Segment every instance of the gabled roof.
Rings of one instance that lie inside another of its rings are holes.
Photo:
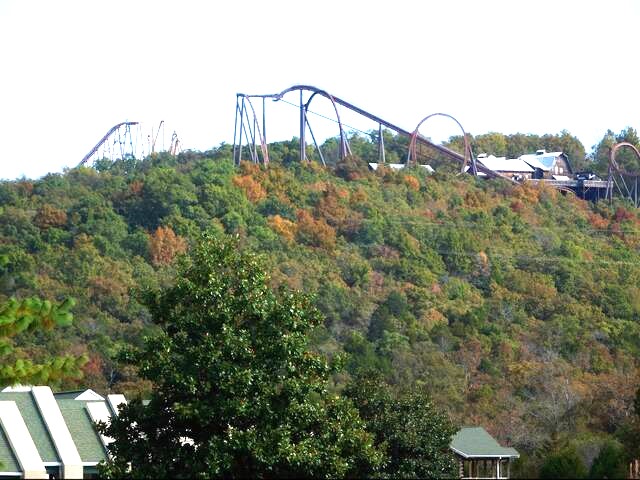
[[[4,471],[17,472],[24,472],[23,458],[40,456],[40,463],[64,465],[65,469],[77,467],[73,472],[77,473],[79,468],[94,465],[106,458],[106,445],[111,439],[101,436],[93,423],[97,420],[109,422],[111,415],[117,415],[121,404],[126,404],[126,399],[121,395],[108,395],[106,399],[92,390],[83,390],[59,393],[54,395],[49,387],[20,387],[3,389],[0,393],[0,460],[4,465]],[[7,420],[17,417],[18,421],[14,426]],[[17,443],[12,441],[12,435],[22,441]],[[26,456],[30,444],[33,452]],[[5,417],[10,411],[14,412],[11,417]]]
[[[500,446],[498,442],[482,427],[462,427],[454,436],[449,447],[455,452],[465,458],[519,458],[519,454],[515,449]]]
[[[525,154],[520,156],[519,159],[525,162],[535,169],[538,168],[544,171],[548,171],[552,169],[554,165],[557,158],[564,154],[562,152],[550,152],[540,151],[534,154]]]
[[[478,156],[477,161],[482,163],[483,165],[492,170],[498,172],[510,172],[533,173],[534,169],[525,162],[519,159],[506,159],[506,157],[496,157],[492,155],[487,156]]]
[[[97,433],[89,414],[87,407],[87,403],[98,403],[69,399],[58,399],[57,401],[65,421],[83,462],[98,462],[102,460],[106,460],[106,453],[100,438]]]
[[[37,406],[31,391],[27,392],[24,391],[12,392],[1,391],[0,394],[0,400],[5,401],[14,401],[26,425],[30,435],[41,457],[43,462],[60,462],[60,458],[57,452],[42,416]]]
[[[11,446],[3,428],[0,428],[0,464],[2,464],[2,470],[6,472],[20,472],[21,470],[20,466],[12,450]]]
[[[84,390],[67,391],[56,393],[54,395],[56,399],[67,399],[82,400],[103,401],[106,399],[94,391],[90,389]]]

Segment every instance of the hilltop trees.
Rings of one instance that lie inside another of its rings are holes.
[[[183,264],[175,284],[167,290],[148,292],[147,303],[161,332],[146,341],[142,349],[132,353],[130,359],[139,367],[141,376],[156,383],[149,405],[144,407],[139,401],[130,403],[104,432],[117,440],[109,446],[112,457],[104,472],[111,476],[156,477],[340,477],[372,474],[382,460],[356,411],[349,402],[327,392],[327,381],[334,368],[322,357],[307,350],[307,333],[320,322],[319,312],[311,306],[307,297],[286,291],[272,292],[256,256],[238,250],[237,242],[219,240],[207,234],[188,262]]]
[[[298,162],[297,141],[270,144],[271,165],[233,164],[229,145],[207,152],[155,157],[77,169],[31,181],[0,182],[0,254],[10,257],[10,266],[0,270],[0,303],[15,299],[76,297],[73,326],[62,329],[24,331],[10,339],[14,352],[2,365],[21,359],[39,363],[48,356],[89,353],[83,387],[126,393],[148,392],[150,383],[114,355],[124,345],[143,346],[143,337],[155,334],[160,327],[133,291],[141,285],[161,292],[174,279],[176,258],[206,230],[237,235],[241,249],[261,253],[274,290],[281,285],[312,294],[323,319],[311,337],[310,348],[332,357],[346,353],[348,372],[331,376],[330,391],[341,392],[353,374],[365,367],[377,370],[397,394],[414,385],[426,390],[436,407],[446,410],[457,423],[490,424],[500,439],[533,459],[579,434],[612,439],[627,421],[640,365],[640,216],[637,209],[606,202],[590,203],[545,187],[521,186],[451,174],[439,168],[432,176],[420,169],[369,171],[365,162],[378,160],[376,147],[364,136],[353,142],[353,155],[345,162],[328,161],[334,168]],[[491,134],[485,140],[509,157],[539,148],[566,150],[562,134],[549,136],[561,143],[539,144],[545,136]],[[406,138],[384,131],[387,163],[406,160]],[[421,158],[431,164],[427,149]],[[72,379],[64,388],[77,386]]]
[[[539,149],[544,149],[548,151],[561,151],[567,154],[573,170],[577,171],[588,169],[590,164],[586,159],[585,149],[581,142],[564,129],[558,134],[550,134],[540,135],[515,133],[509,135],[493,132],[470,137],[473,151],[477,154],[484,153],[511,158],[517,158],[522,154],[533,153]],[[449,145],[462,152],[462,136],[454,136],[449,139]]]

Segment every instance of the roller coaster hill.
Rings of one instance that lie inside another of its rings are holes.
[[[532,171],[544,170],[544,159],[552,154],[545,152],[523,155],[518,159],[508,160],[510,167],[506,169],[497,166],[495,157],[474,154],[469,137],[459,121],[451,115],[439,112],[426,115],[411,132],[325,91],[311,85],[295,85],[278,93],[262,94],[236,94],[236,102],[233,147],[233,161],[237,164],[244,160],[269,165],[269,149],[267,141],[267,104],[284,105],[298,109],[299,161],[308,162],[307,147],[312,144],[321,163],[326,166],[325,155],[313,131],[310,119],[321,117],[332,122],[337,129],[338,149],[338,159],[343,160],[352,154],[345,127],[355,130],[342,122],[342,115],[346,112],[352,116],[363,118],[377,126],[377,134],[362,132],[372,137],[378,144],[378,163],[386,163],[383,128],[407,140],[406,156],[403,164],[394,166],[399,168],[419,164],[422,159],[441,158],[453,165],[459,172],[489,179],[500,178],[516,184],[524,182],[545,183],[565,193],[570,193],[589,200],[607,199],[612,202],[614,196],[623,198],[633,203],[636,207],[640,206],[639,181],[640,173],[625,168],[616,161],[616,154],[622,149],[630,149],[640,162],[640,152],[634,145],[624,142],[613,145],[610,151],[607,179],[601,179],[590,173],[572,174],[566,155],[566,167],[560,175],[528,174],[513,170],[514,162],[524,160]],[[122,159],[128,155],[137,158],[142,158],[133,153],[124,154],[128,137],[133,151],[133,136],[130,129],[138,122],[123,122],[111,128],[107,133],[82,160],[79,165],[86,165],[99,158],[99,152],[107,150],[120,151]],[[436,118],[440,118],[454,123],[462,134],[462,153],[435,143],[420,133],[421,127]],[[329,103],[330,116],[320,114],[309,108],[316,98]],[[175,156],[179,151],[179,139],[174,131],[168,153]],[[147,136],[148,153],[154,153],[158,135]],[[287,99],[291,97],[297,97],[295,102]],[[162,121],[157,132],[164,126]],[[542,166],[535,164],[542,160]],[[503,164],[505,159],[499,159]]]

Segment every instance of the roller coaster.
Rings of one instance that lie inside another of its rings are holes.
[[[408,139],[405,166],[418,163],[419,152],[418,147],[433,151],[442,157],[457,164],[460,172],[487,178],[500,178],[516,184],[524,181],[534,183],[545,183],[561,191],[574,193],[582,198],[594,200],[605,198],[612,202],[614,195],[631,201],[636,207],[640,207],[639,174],[620,165],[615,156],[622,149],[630,149],[640,162],[640,152],[634,145],[624,142],[616,144],[610,149],[608,176],[606,180],[591,178],[519,180],[490,169],[474,155],[468,135],[459,121],[451,115],[444,113],[433,113],[424,117],[412,131],[406,130],[324,90],[310,85],[295,85],[278,93],[264,94],[236,93],[236,102],[233,147],[233,162],[238,165],[243,159],[243,154],[248,153],[247,160],[265,165],[269,163],[269,149],[266,136],[267,129],[266,100],[294,105],[299,111],[299,161],[307,162],[307,134],[309,134],[322,165],[326,165],[324,153],[316,138],[310,122],[310,105],[315,98],[321,97],[329,101],[336,119],[328,118],[337,125],[338,151],[339,160],[351,155],[349,141],[341,115],[341,107],[378,125],[378,141],[379,162],[385,163],[385,151],[383,127]],[[82,166],[101,158],[145,158],[144,148],[141,152],[133,144],[144,143],[139,122],[122,122],[112,127],[77,165]],[[444,118],[454,123],[462,134],[463,144],[462,153],[433,142],[419,132],[422,125],[434,118]],[[162,120],[155,135],[147,136],[148,153],[154,154],[159,131],[165,126]],[[168,153],[175,156],[180,150],[180,141],[174,131]],[[284,96],[298,93],[298,104],[284,100]],[[255,107],[254,102],[261,102],[261,117]],[[137,134],[132,133],[132,127],[137,127]]]
[[[156,131],[152,128],[151,133],[144,138],[140,122],[128,121],[119,123],[110,128],[106,133],[96,144],[83,158],[76,167],[90,165],[97,160],[108,159],[112,161],[118,159],[133,158],[142,159],[148,154],[153,154],[157,151],[156,146],[160,132],[164,132],[164,119],[159,124]],[[174,131],[171,138],[169,150],[165,150],[171,155],[177,155],[181,150],[181,143],[176,132]]]
[[[257,163],[269,164],[269,156],[267,138],[266,101],[281,102],[286,95],[297,92],[299,99],[297,105],[286,101],[299,109],[299,142],[300,162],[308,161],[306,148],[308,132],[322,164],[326,165],[324,154],[314,135],[309,118],[311,101],[318,97],[323,97],[329,101],[336,118],[331,120],[337,125],[337,137],[339,141],[339,158],[343,159],[352,153],[340,113],[339,106],[376,123],[378,127],[377,139],[380,162],[384,163],[385,155],[384,138],[382,134],[383,127],[409,139],[409,143],[405,165],[417,164],[418,158],[417,146],[423,146],[458,164],[461,172],[467,172],[475,176],[481,175],[486,178],[501,178],[514,183],[528,182],[535,183],[543,182],[563,192],[570,192],[583,198],[593,200],[605,198],[612,202],[614,195],[631,201],[636,207],[640,206],[639,178],[640,174],[629,171],[619,166],[616,160],[616,154],[622,148],[630,148],[640,160],[640,151],[630,143],[619,143],[613,146],[610,152],[608,176],[606,180],[583,178],[560,180],[549,179],[539,180],[517,180],[490,169],[474,156],[470,143],[469,138],[462,125],[457,119],[447,113],[433,113],[423,118],[412,131],[406,130],[324,90],[310,85],[295,85],[278,93],[264,94],[252,94],[236,93],[236,100],[233,149],[233,163],[240,164],[244,152],[248,150],[248,160]],[[463,143],[463,153],[432,142],[418,131],[423,124],[434,117],[446,118],[454,122],[462,133]],[[261,118],[257,113],[254,102],[261,102]]]

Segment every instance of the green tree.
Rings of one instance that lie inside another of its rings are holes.
[[[421,389],[394,394],[389,387],[382,382],[376,374],[362,374],[357,376],[345,391],[358,407],[361,416],[367,423],[367,428],[375,435],[377,447],[386,452],[386,461],[380,476],[395,478],[455,478],[457,464],[449,446],[456,429],[447,416],[438,410],[432,402],[427,392]]]
[[[618,442],[612,441],[608,441],[602,448],[592,464],[590,472],[590,478],[626,478],[627,474],[627,466],[624,449]]]
[[[540,471],[540,478],[545,479],[553,479],[586,478],[588,473],[583,461],[574,448],[568,447],[548,456]]]
[[[268,286],[268,278],[254,255],[240,251],[236,241],[216,239],[213,235],[205,235],[189,259],[183,259],[180,274],[172,287],[146,294],[146,302],[161,332],[146,341],[142,349],[131,353],[129,358],[138,366],[141,376],[155,383],[148,406],[132,401],[104,431],[116,440],[110,447],[111,459],[102,473],[115,477],[335,477],[371,475],[382,459],[351,402],[327,392],[328,377],[338,366],[307,350],[309,330],[322,322],[319,313],[305,296],[283,290],[275,294]]]
[[[20,300],[13,297],[0,304],[0,358],[2,362],[0,366],[0,388],[17,384],[45,384],[67,378],[72,378],[80,376],[80,368],[87,360],[85,356],[80,357],[66,356],[51,358],[40,363],[18,356],[12,345],[12,339],[17,335],[27,331],[39,329],[49,329],[55,326],[67,326],[72,323],[73,317],[70,310],[76,302],[72,299],[68,299],[58,304],[36,298],[29,298]]]

